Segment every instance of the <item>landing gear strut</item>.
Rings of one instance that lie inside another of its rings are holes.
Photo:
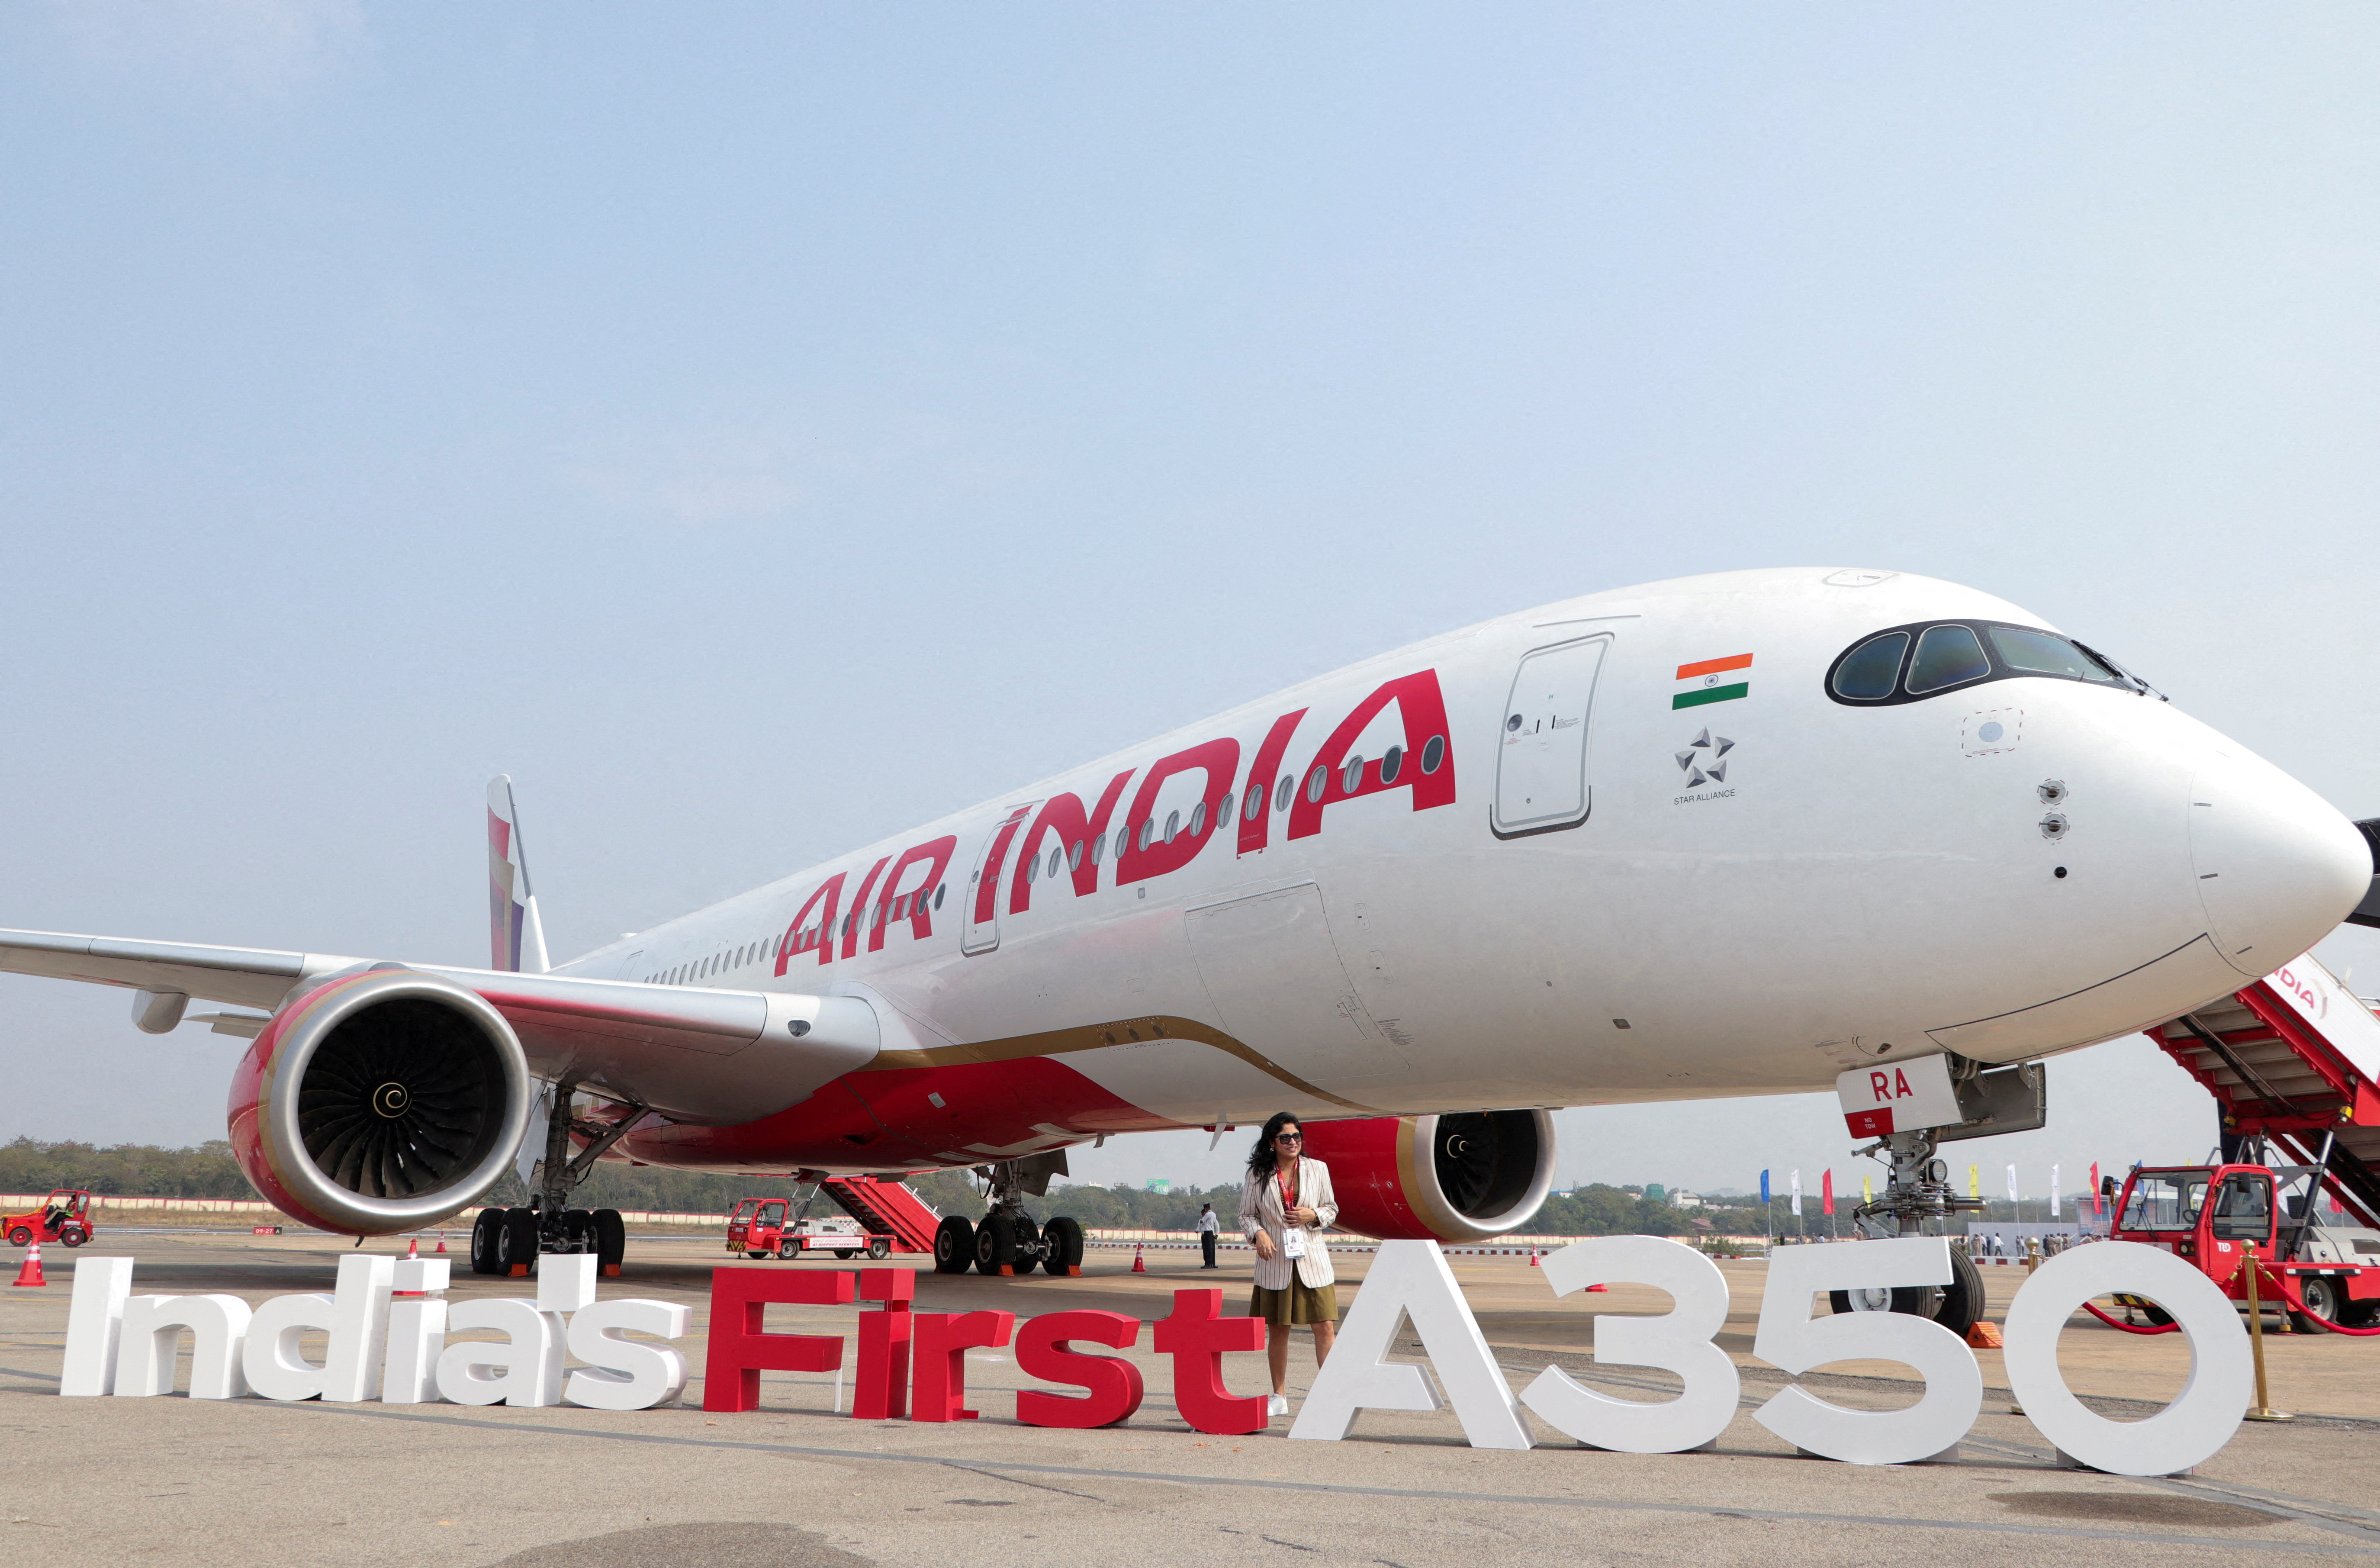
[[[618,1209],[569,1208],[568,1193],[586,1179],[595,1163],[640,1117],[644,1108],[637,1105],[613,1122],[574,1117],[575,1085],[556,1085],[549,1094],[545,1149],[532,1174],[539,1187],[526,1207],[481,1209],[474,1223],[469,1260],[474,1273],[522,1277],[533,1272],[539,1257],[550,1253],[595,1253],[601,1276],[617,1277],[625,1261],[625,1225]],[[572,1158],[572,1134],[587,1138],[587,1146]]]
[[[1936,1157],[1937,1128],[1889,1134],[1854,1154],[1879,1158],[1888,1167],[1883,1197],[1855,1208],[1852,1219],[1863,1234],[1872,1238],[1922,1235],[1928,1222],[1947,1221],[1953,1213],[1983,1209],[1983,1199],[1959,1196],[1950,1187],[1947,1164]],[[1831,1292],[1829,1300],[1835,1313],[1888,1310],[1928,1318],[1963,1338],[1983,1314],[1985,1300],[1981,1271],[1961,1247],[1951,1247],[1952,1281],[1946,1285]]]
[[[1024,1208],[1024,1197],[1045,1196],[1050,1176],[1067,1173],[1062,1149],[975,1168],[990,1210],[979,1222],[956,1214],[943,1217],[935,1239],[935,1270],[947,1274],[964,1273],[971,1265],[986,1275],[1024,1275],[1040,1266],[1048,1274],[1064,1276],[1079,1271],[1084,1253],[1084,1233],[1078,1222],[1060,1215],[1038,1226]]]

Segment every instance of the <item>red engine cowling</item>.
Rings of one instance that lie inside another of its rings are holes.
[[[528,1126],[533,1094],[525,1054],[509,1023],[480,995],[438,977],[397,968],[336,976],[286,1003],[261,1031],[235,1075],[228,1103],[229,1141],[245,1173],[266,1199],[297,1220],[337,1234],[382,1234],[435,1224],[470,1203],[505,1173]]]
[[[1556,1143],[1549,1112],[1528,1110],[1304,1123],[1305,1151],[1328,1164],[1339,1204],[1338,1227],[1381,1239],[1433,1239],[1444,1242],[1475,1242],[1520,1229],[1536,1213],[1551,1187]]]

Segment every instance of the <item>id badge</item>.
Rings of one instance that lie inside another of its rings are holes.
[[[1285,1230],[1283,1254],[1286,1258],[1293,1260],[1301,1259],[1306,1256],[1307,1248],[1305,1234],[1302,1227],[1290,1227]]]

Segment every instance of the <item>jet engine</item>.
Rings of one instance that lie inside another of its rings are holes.
[[[1550,1114],[1540,1109],[1304,1123],[1305,1150],[1330,1166],[1342,1229],[1379,1238],[1475,1242],[1516,1230],[1536,1214],[1551,1186],[1556,1142]]]
[[[229,1137],[237,1159],[260,1193],[289,1216],[325,1230],[350,1234],[383,1234],[437,1223],[476,1199],[507,1170],[528,1126],[534,1091],[523,1049],[506,1019],[480,996],[443,978],[399,968],[335,976],[285,1003],[260,1032],[235,1076],[228,1104]]]

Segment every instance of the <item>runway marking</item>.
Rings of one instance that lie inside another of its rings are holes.
[[[1402,1498],[1512,1506],[1535,1506],[1907,1530],[1925,1530],[2199,1547],[2213,1550],[2380,1558],[2380,1549],[2165,1533],[2075,1528],[2007,1522],[1903,1518],[1887,1520],[1864,1515],[1572,1497],[1554,1497],[1243,1478],[1183,1473],[1166,1474],[977,1459],[956,1467],[1103,1480],[1262,1489],[1342,1496]],[[228,1402],[232,1406],[255,1410],[272,1409],[552,1437],[765,1453],[809,1458],[954,1467],[948,1457],[569,1428],[303,1403]]]

